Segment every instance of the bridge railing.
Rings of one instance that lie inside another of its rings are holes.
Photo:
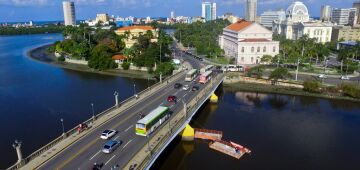
[[[167,77],[161,82],[156,83],[138,93],[137,92],[138,97],[132,96],[119,103],[119,106],[112,106],[102,112],[95,115],[95,119],[98,119],[107,114],[122,106],[131,107],[140,102],[142,98],[143,99],[147,98],[146,93],[153,92],[157,91],[157,90],[162,88],[162,87],[167,85],[167,83],[174,81],[182,75],[183,71],[180,71],[171,76]],[[76,126],[55,139],[26,157],[23,161],[17,163],[6,169],[9,170],[15,170],[20,168],[26,164],[27,163],[33,160],[56,145],[62,141],[66,139],[66,138],[78,133],[77,130],[78,126]],[[83,122],[85,124],[89,126],[89,128],[92,122],[93,124],[94,118],[91,118]]]
[[[214,85],[223,79],[223,73],[219,73],[210,83],[207,84],[205,88],[186,105],[186,112],[183,108],[180,112],[172,115],[175,115],[160,129],[153,134],[151,136],[147,141],[155,144],[151,149],[146,145],[138,150],[134,155],[132,155],[133,159],[128,162],[126,167],[134,166],[136,163],[136,169],[144,169],[149,166],[149,164],[152,160],[155,155],[160,153],[163,148],[166,144],[177,131],[177,130],[183,126],[191,115],[192,114],[187,114],[193,112],[201,106],[201,101],[205,101],[214,87]],[[163,128],[167,129],[166,133],[163,130]],[[137,159],[139,157],[140,161]],[[146,156],[140,156],[145,155]]]

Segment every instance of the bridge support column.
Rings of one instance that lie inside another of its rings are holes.
[[[180,134],[182,136],[182,140],[187,141],[193,141],[194,139],[194,130],[188,123],[184,129]]]
[[[25,164],[24,160],[22,156],[21,147],[22,142],[17,140],[15,140],[15,143],[11,146],[13,146],[17,153],[18,159],[17,163],[19,167],[20,167]]]

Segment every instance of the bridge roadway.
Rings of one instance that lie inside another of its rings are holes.
[[[46,170],[49,169],[90,169],[95,162],[99,164],[104,164],[103,169],[109,169],[113,166],[118,164],[121,169],[126,164],[138,150],[146,144],[147,138],[135,134],[135,124],[139,119],[138,113],[141,112],[146,114],[155,108],[160,105],[167,106],[175,113],[179,112],[183,106],[180,101],[182,100],[186,102],[190,101],[198,92],[189,90],[185,91],[181,89],[175,89],[173,85],[177,82],[184,84],[189,84],[191,88],[196,82],[184,82],[185,76],[184,74],[176,80],[169,84],[164,88],[155,93],[151,96],[145,99],[114,118],[105,124],[94,130],[45,163],[38,168]],[[107,140],[100,139],[100,133],[106,129],[116,129],[119,133],[112,138],[120,141],[123,143],[113,153],[107,154],[100,152]],[[179,98],[177,104],[167,102],[166,99],[169,95],[175,95]],[[196,84],[200,87],[200,91],[204,85]]]

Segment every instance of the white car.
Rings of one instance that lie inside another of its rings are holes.
[[[105,139],[106,140],[114,136],[117,132],[116,130],[107,130],[103,131],[103,132],[100,137],[101,139]]]
[[[347,76],[341,76],[340,79],[343,80],[349,80],[351,79]]]
[[[184,85],[182,89],[184,90],[188,90],[189,89],[189,85]]]
[[[328,77],[324,74],[320,74],[319,73],[318,78],[326,78]]]

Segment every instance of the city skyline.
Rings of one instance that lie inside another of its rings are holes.
[[[191,0],[168,0],[164,1],[158,0],[74,0],[76,7],[76,11],[77,19],[85,19],[94,18],[97,13],[108,13],[112,15],[143,17],[149,16],[156,17],[170,17],[170,12],[173,10],[177,15],[188,16],[201,16],[201,0],[198,2]],[[62,0],[0,0],[0,22],[17,22],[33,20],[36,21],[51,21],[56,20],[63,21]],[[245,6],[246,0],[212,0],[217,3],[218,16],[228,12],[230,12],[241,17],[245,17]],[[344,8],[352,7],[353,0],[335,0],[330,2],[323,0],[319,1],[307,0],[303,1],[308,6],[311,17],[320,17],[320,10],[322,5],[330,5],[331,7]],[[263,12],[267,10],[276,10],[280,8],[286,9],[291,4],[292,0],[258,0],[258,16]]]

